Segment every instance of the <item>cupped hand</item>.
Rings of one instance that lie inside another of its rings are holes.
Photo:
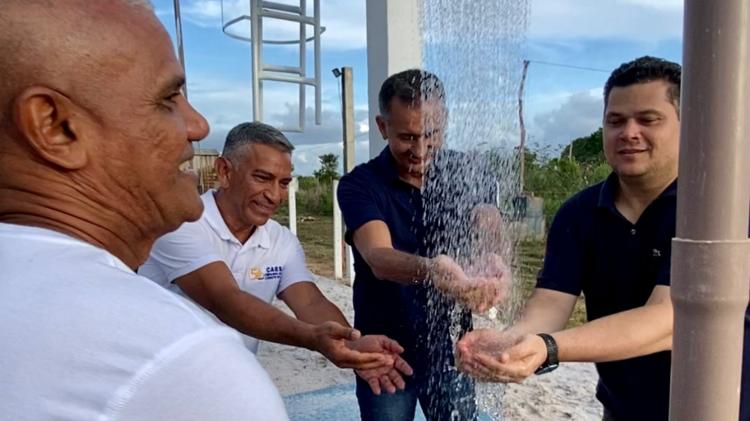
[[[507,294],[507,269],[499,256],[492,254],[477,260],[477,262],[470,267],[471,271],[469,275],[452,259],[445,255],[440,255],[432,259],[429,271],[429,279],[437,289],[450,296],[473,311],[483,312],[504,299]]]
[[[538,367],[547,359],[546,347],[543,340],[539,336],[526,334],[519,337],[510,332],[505,332],[485,329],[468,332],[457,344],[459,360],[458,369],[481,381],[512,383],[520,383],[535,372]]]

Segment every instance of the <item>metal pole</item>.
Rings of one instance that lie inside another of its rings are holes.
[[[300,20],[299,29],[299,64],[300,72],[299,74],[301,78],[306,78],[306,23],[302,20]],[[298,124],[301,131],[304,130],[305,124],[305,113],[306,91],[306,85],[303,83],[299,83],[299,103],[298,114],[299,120]],[[306,0],[300,0],[300,15],[305,16],[307,8],[306,4]]]
[[[519,108],[520,141],[519,150],[519,195],[522,195],[524,191],[525,163],[525,148],[526,132],[523,113],[523,102],[525,81],[527,76],[528,68],[530,63],[529,60],[523,60],[523,69],[521,82],[519,88],[518,100]]]
[[[315,113],[315,121],[317,125],[322,124],[322,94],[321,71],[321,33],[320,0],[315,0],[313,4],[314,10],[314,48],[315,52],[314,56],[315,88],[315,102],[316,106]]]
[[[262,97],[261,84],[260,80],[262,68],[261,56],[262,42],[261,34],[262,34],[261,24],[262,20],[261,11],[259,7],[258,0],[250,0],[251,28],[251,36],[252,76],[253,108],[253,119],[256,121],[262,121],[263,112],[262,111]]]
[[[174,0],[175,31],[178,55],[185,79],[185,82],[182,88],[182,91],[185,98],[188,99],[187,74],[185,64],[181,18],[180,0]],[[204,192],[205,187],[203,184],[203,175],[199,172],[199,185],[198,187],[201,192]],[[186,169],[195,169],[195,163],[194,165],[195,157],[186,164]],[[193,142],[196,152],[200,150],[200,144],[197,142]]]
[[[748,52],[750,37],[750,4],[745,0],[726,0],[719,2],[687,0],[685,4],[680,159],[678,196],[677,235],[672,244],[672,297],[675,315],[673,340],[670,421],[737,421],[738,415],[745,311],[748,304],[750,269],[750,242],[747,237],[750,206],[750,147],[747,116],[750,111],[750,56]]]
[[[183,43],[183,38],[181,21],[180,0],[174,0],[175,30],[178,52],[178,56],[184,73],[186,73]],[[185,83],[183,87],[183,95],[188,99],[188,94],[187,83]]]

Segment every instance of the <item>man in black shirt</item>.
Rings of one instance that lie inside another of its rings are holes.
[[[545,260],[536,287],[518,323],[504,332],[486,330],[469,333],[459,343],[463,369],[477,376],[496,381],[521,381],[531,374],[552,371],[560,361],[588,361],[597,363],[599,378],[597,397],[604,405],[604,420],[668,420],[673,313],[670,295],[670,245],[675,233],[676,205],[676,179],[678,175],[680,66],[661,59],[642,57],[621,66],[612,73],[605,86],[604,95],[603,147],[605,156],[613,171],[606,181],[585,189],[567,201],[557,213],[549,232]],[[563,331],[580,293],[585,295],[588,323]],[[748,419],[747,405],[743,405],[741,420]]]

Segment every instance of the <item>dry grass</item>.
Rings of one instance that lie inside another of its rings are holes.
[[[327,277],[333,277],[334,272],[333,269],[333,221],[331,216],[307,215],[298,215],[297,222],[297,234],[303,247],[309,269],[315,274]],[[275,218],[280,223],[284,225],[288,225],[288,218],[285,214]]]

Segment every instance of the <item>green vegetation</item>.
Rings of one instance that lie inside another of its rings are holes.
[[[338,179],[339,177],[338,169],[339,163],[339,156],[331,153],[318,156],[321,167],[312,174],[321,184],[326,184],[330,185],[334,179]]]
[[[322,216],[331,217],[333,210],[333,188],[331,184],[325,185],[317,181],[314,177],[304,176],[298,177],[299,189],[296,194],[297,213],[298,217],[303,216]],[[286,221],[288,216],[288,203],[284,202],[279,209],[274,219],[282,219]]]
[[[576,139],[564,149],[559,157],[547,160],[540,159],[535,152],[527,152],[525,158],[525,190],[533,195],[544,199],[544,214],[548,227],[554,215],[565,200],[584,188],[604,180],[611,170],[604,160],[602,152],[602,131],[600,129],[590,135]]]
[[[603,133],[602,128],[600,128],[590,135],[578,138],[574,140],[567,146],[563,150],[560,155],[562,157],[567,157],[581,163],[594,163],[596,164],[604,162],[604,158],[602,146],[603,142]]]

